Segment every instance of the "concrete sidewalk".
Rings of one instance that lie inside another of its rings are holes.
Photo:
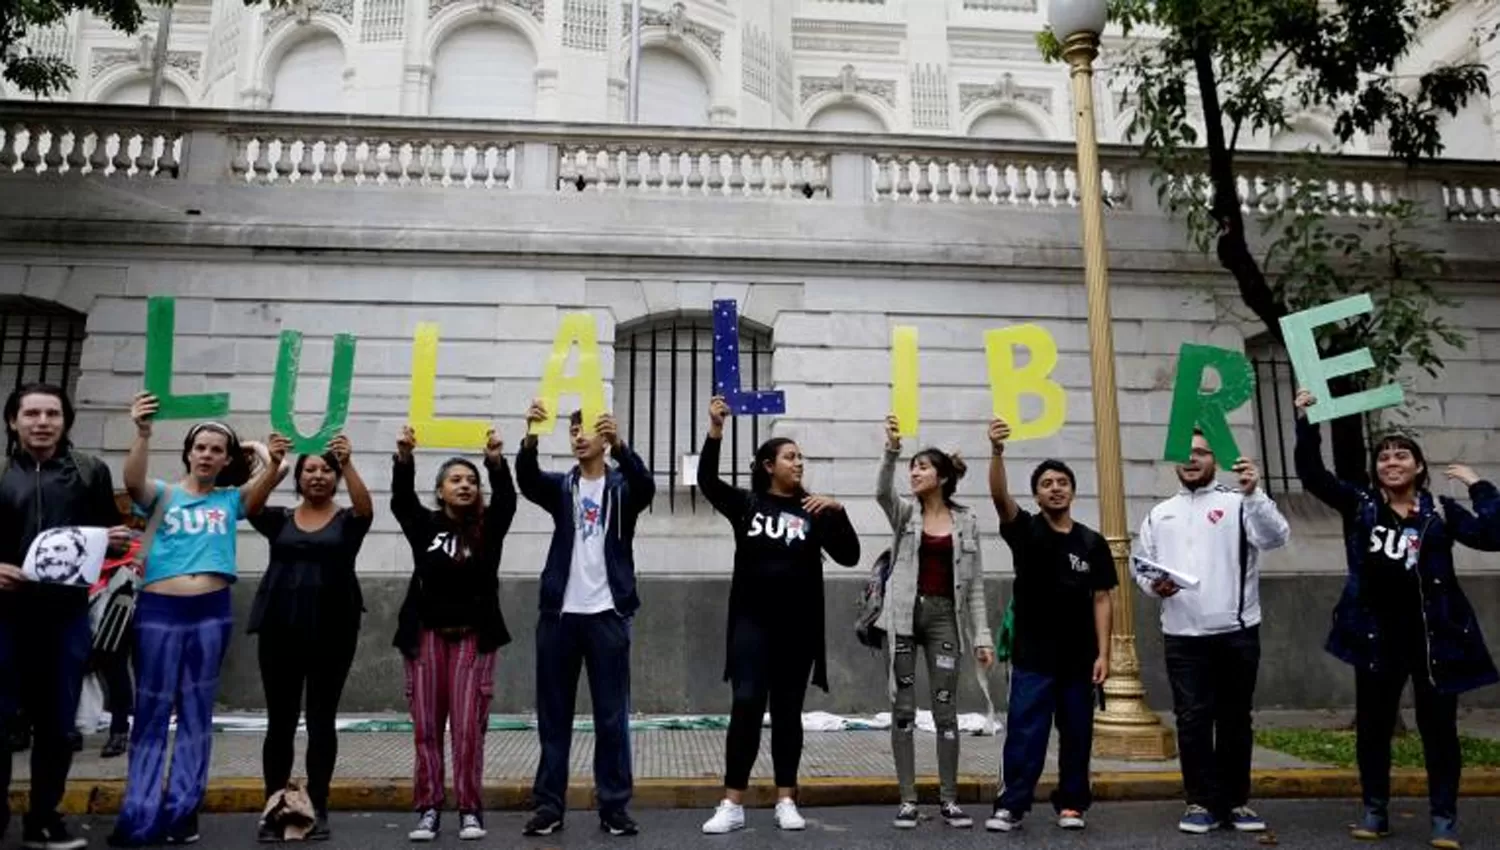
[[[632,733],[638,806],[711,806],[721,794],[724,731],[650,729]],[[885,731],[806,732],[801,774],[807,780],[802,791],[824,805],[858,805],[896,802],[889,733]],[[409,807],[413,749],[410,732],[342,732],[332,808],[373,810]],[[258,811],[263,798],[260,776],[262,734],[255,731],[226,731],[215,735],[208,806],[211,811]],[[1258,796],[1350,796],[1358,789],[1353,771],[1303,761],[1258,747],[1253,758]],[[486,740],[485,789],[495,809],[524,806],[539,756],[536,731],[491,731]],[[1171,799],[1181,794],[1177,761],[1135,762],[1094,759],[1096,793],[1103,799]],[[109,812],[122,792],[127,759],[100,759],[101,736],[91,736],[75,758],[67,809],[76,812]],[[967,736],[962,740],[962,798],[970,803],[990,800],[998,777],[1001,737]],[[574,805],[588,806],[594,734],[575,732],[571,761]],[[1256,718],[1259,726],[1338,728],[1347,723],[1347,715],[1266,711]],[[917,763],[924,790],[935,794],[935,735],[917,732]],[[1464,734],[1500,737],[1500,712],[1467,714],[1460,723]],[[1467,770],[1465,793],[1500,796],[1500,771]],[[765,797],[771,776],[770,735],[766,729],[752,779]],[[1398,794],[1425,794],[1420,772],[1397,773]],[[29,777],[28,757],[21,753],[14,762],[17,791]],[[1056,738],[1048,756],[1047,778],[1056,774]],[[300,771],[306,738],[299,734],[297,766]]]

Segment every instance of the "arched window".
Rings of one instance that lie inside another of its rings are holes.
[[[997,109],[978,118],[969,128],[968,136],[978,138],[1037,140],[1046,139],[1046,134],[1030,119],[1012,111]]]
[[[486,22],[465,26],[447,36],[435,51],[429,108],[429,114],[454,117],[528,119],[535,117],[537,55],[526,36],[512,28],[498,23]]]
[[[345,58],[343,46],[336,36],[325,32],[296,44],[283,55],[274,73],[270,106],[272,110],[335,112],[345,110],[344,80]]]
[[[151,84],[149,79],[142,78],[129,81],[114,88],[102,99],[102,103],[128,105],[147,105],[149,101]],[[170,107],[184,107],[189,105],[187,97],[177,85],[169,81],[164,81],[159,105]]]
[[[615,411],[625,440],[637,451],[657,476],[659,504],[663,496],[670,511],[712,510],[690,485],[695,478],[696,459],[707,425],[706,411],[713,394],[713,327],[710,315],[653,317],[618,330],[615,348]],[[725,480],[741,487],[749,487],[749,464],[761,439],[769,434],[767,425],[757,416],[732,417],[727,425],[720,472]],[[741,385],[744,390],[771,388],[772,343],[769,332],[742,320],[740,327]]]
[[[642,51],[640,71],[640,123],[651,125],[686,126],[702,126],[708,123],[711,98],[708,81],[694,63],[674,51],[660,48],[649,48]]]
[[[85,316],[62,306],[22,296],[0,296],[0,394],[8,393],[14,388],[26,383],[44,381],[65,387],[71,396],[77,383],[86,322]]]
[[[873,133],[878,134],[886,133],[887,129],[880,117],[862,106],[850,104],[836,104],[821,109],[808,121],[808,130],[825,131]]]

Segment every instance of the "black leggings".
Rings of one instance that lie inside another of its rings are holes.
[[[258,640],[258,659],[268,712],[268,728],[263,747],[263,772],[267,796],[285,788],[291,776],[295,758],[294,748],[304,687],[306,682],[308,747],[306,757],[309,799],[319,811],[326,811],[330,783],[337,758],[338,746],[335,725],[338,706],[355,654],[358,638],[358,622],[311,635],[301,630],[261,631]]]
[[[726,788],[743,792],[748,786],[749,777],[759,752],[763,719],[769,702],[772,730],[772,754],[777,788],[795,788],[803,744],[802,711],[813,664],[810,648],[806,641],[792,640],[761,623],[745,618],[731,624],[732,635],[729,664],[733,694],[733,704],[726,744]]]

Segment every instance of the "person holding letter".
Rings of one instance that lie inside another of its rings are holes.
[[[916,453],[908,465],[912,498],[897,497],[893,489],[894,466],[902,448],[898,417],[894,413],[886,419],[886,445],[877,480],[876,499],[891,524],[895,537],[879,626],[888,636],[888,689],[893,702],[892,745],[902,800],[893,824],[902,830],[918,826],[914,741],[916,717],[916,652],[919,647],[925,652],[936,732],[940,786],[940,814],[949,827],[972,827],[972,819],[956,804],[959,749],[957,698],[960,665],[970,651],[985,671],[994,663],[993,642],[989,628],[977,520],[972,510],[953,501],[955,490],[966,469],[961,459],[932,447]],[[990,699],[987,675],[981,669],[977,677],[988,703]]]
[[[718,477],[724,424],[731,410],[723,397],[715,397],[710,403],[708,431],[700,454],[697,479],[700,492],[732,525],[736,544],[728,610],[725,680],[732,682],[733,704],[726,740],[725,798],[702,828],[705,834],[726,834],[745,827],[742,797],[760,746],[762,721],[769,705],[777,801],[774,818],[780,830],[803,830],[806,825],[795,800],[803,740],[802,713],[808,682],[828,690],[824,619],[823,553],[845,567],[859,563],[859,540],[842,505],[830,497],[811,495],[802,486],[804,459],[796,443],[786,438],[771,438],[759,447],[752,462],[750,491],[734,487]]]
[[[1487,552],[1500,551],[1500,490],[1465,465],[1448,465],[1446,477],[1468,488],[1473,513],[1450,497],[1436,497],[1428,490],[1429,474],[1422,448],[1410,438],[1394,433],[1374,442],[1368,488],[1341,480],[1325,467],[1321,451],[1321,429],[1307,418],[1308,409],[1323,402],[1301,389],[1294,400],[1297,413],[1296,471],[1306,490],[1339,512],[1344,522],[1349,575],[1335,611],[1326,650],[1356,669],[1356,744],[1364,811],[1352,832],[1355,838],[1374,839],[1389,835],[1391,736],[1408,677],[1413,685],[1418,729],[1422,738],[1429,787],[1432,847],[1458,849],[1457,807],[1462,758],[1457,729],[1457,702],[1460,693],[1500,682],[1473,609],[1458,583],[1452,555],[1456,543]]]
[[[1266,823],[1248,804],[1253,737],[1251,712],[1260,656],[1259,554],[1285,546],[1290,536],[1289,524],[1261,487],[1259,470],[1249,458],[1238,458],[1232,468],[1237,480],[1234,488],[1218,485],[1216,455],[1202,431],[1194,430],[1189,460],[1175,468],[1182,488],[1177,495],[1155,506],[1140,526],[1136,552],[1149,569],[1136,572],[1136,582],[1146,594],[1160,599],[1168,677],[1171,683],[1187,805],[1178,827],[1184,833],[1205,834],[1227,822],[1240,832],[1264,832]],[[1197,578],[1196,587],[1182,588],[1170,574],[1156,575],[1150,568],[1153,563]]]
[[[1000,533],[1013,552],[1015,629],[1007,732],[1002,759],[1001,789],[985,828],[1004,833],[1020,828],[1033,802],[1035,787],[1043,771],[1053,721],[1059,732],[1059,779],[1051,800],[1061,828],[1073,830],[1085,828],[1085,813],[1091,804],[1090,769],[1095,689],[1103,684],[1109,674],[1109,645],[1112,610],[1110,592],[1118,582],[1108,543],[1099,533],[1075,521],[1070,514],[1077,487],[1073,471],[1060,460],[1044,460],[1031,474],[1031,488],[1040,512],[1034,515],[1021,509],[1009,492],[1004,453],[1011,429],[1005,419],[992,420],[988,433],[992,448],[988,485],[1000,520]]]
[[[198,841],[198,810],[206,789],[212,743],[212,718],[221,665],[232,634],[230,585],[236,580],[236,526],[241,519],[258,514],[280,478],[280,467],[289,445],[285,438],[273,433],[252,481],[257,449],[252,443],[242,446],[232,427],[217,421],[200,422],[187,431],[180,456],[187,473],[177,484],[148,480],[149,445],[159,404],[157,397],[144,391],[136,396],[130,413],[137,433],[124,465],[124,482],[137,509],[151,516],[158,526],[135,609],[137,692],[125,797],[109,843],[120,848]],[[169,731],[174,710],[177,722],[165,800],[162,780]]]
[[[23,822],[23,844],[68,850],[85,847],[85,839],[71,835],[58,811],[74,754],[70,739],[92,641],[88,611],[88,587],[26,581],[22,564],[34,541],[50,530],[81,526],[109,528],[111,544],[118,552],[130,539],[115,503],[110,469],[100,460],[72,449],[69,435],[76,415],[63,388],[46,384],[26,384],[14,390],[4,402],[5,454],[0,460],[0,719],[18,714],[34,728],[29,806]],[[10,819],[9,794],[13,758],[7,748],[0,769],[0,837],[5,833]]]
[[[363,608],[362,596],[355,570],[357,555],[371,526],[374,508],[370,493],[354,465],[349,439],[335,435],[324,453],[298,456],[294,470],[294,488],[301,501],[293,508],[269,507],[249,519],[250,524],[270,542],[270,563],[260,581],[249,615],[248,634],[257,635],[257,654],[268,714],[268,726],[263,747],[263,771],[267,797],[286,788],[292,774],[295,742],[305,687],[307,708],[307,790],[317,818],[307,838],[322,841],[329,838],[327,800],[338,749],[335,724],[339,700],[354,660]],[[262,822],[258,837],[261,842],[281,841],[280,831]],[[351,507],[340,507],[334,500],[341,480],[346,485]]]
[[[493,499],[486,507],[478,466],[463,457],[451,457],[439,467],[434,491],[438,510],[428,510],[415,494],[415,432],[410,425],[403,427],[393,460],[391,508],[413,553],[414,570],[400,611],[394,645],[405,657],[406,683],[415,738],[414,805],[419,817],[408,838],[415,842],[434,841],[440,831],[440,810],[444,801],[444,726],[452,736],[454,784],[460,816],[460,840],[485,838],[482,795],[484,741],[494,689],[495,653],[511,641],[500,606],[498,572],[504,541],[517,507],[516,491],[497,430],[489,429],[483,459]]]
[[[582,411],[574,411],[569,418],[569,437],[576,465],[565,474],[540,470],[537,427],[551,418],[544,401],[533,401],[526,415],[528,430],[515,463],[521,494],[552,516],[554,532],[540,582],[540,612],[536,635],[536,666],[538,730],[542,751],[533,791],[536,809],[522,833],[529,836],[546,836],[563,829],[578,678],[586,665],[594,716],[596,740],[594,774],[601,829],[615,836],[634,836],[640,829],[627,810],[634,788],[629,736],[631,635],[633,618],[639,607],[632,546],[638,518],[653,502],[656,482],[643,460],[622,441],[614,417],[605,411],[585,430]],[[618,466],[611,469],[606,458],[612,457]]]

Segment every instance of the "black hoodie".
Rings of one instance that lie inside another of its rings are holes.
[[[0,562],[21,566],[34,539],[42,531],[60,526],[111,527],[120,525],[122,518],[115,500],[111,472],[105,464],[92,457],[65,448],[39,465],[28,452],[19,451],[12,455],[0,480]],[[37,584],[29,584],[11,593],[0,593],[0,610],[7,610],[17,605],[43,605],[47,611],[75,614],[87,611],[88,588]]]

